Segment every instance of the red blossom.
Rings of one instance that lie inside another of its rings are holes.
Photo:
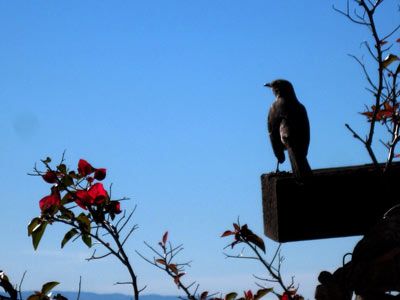
[[[253,294],[251,290],[246,291],[244,292],[245,300],[252,300],[254,298]]]
[[[90,188],[88,191],[88,193],[91,199],[92,199],[92,203],[98,204],[102,204],[108,197],[107,191],[104,188],[102,183],[97,183],[90,187]]]
[[[43,180],[47,182],[48,183],[53,184],[57,182],[57,173],[53,171],[48,171],[43,175],[42,176]]]
[[[101,183],[96,183],[87,190],[78,190],[75,194],[76,199],[75,201],[77,205],[86,210],[88,206],[93,205],[97,205],[101,204],[106,201],[107,198],[108,200],[108,194]],[[115,208],[114,209],[114,213],[120,213],[120,210],[119,201],[118,204],[114,204]]]
[[[118,214],[122,212],[121,210],[120,203],[119,201],[111,201],[107,207],[107,209],[110,213],[114,214]]]
[[[42,212],[43,213],[50,212],[61,205],[61,201],[60,194],[57,188],[53,188],[51,194],[43,198],[39,201],[39,205]]]
[[[79,190],[75,193],[76,199],[75,201],[77,205],[84,209],[87,209],[87,206],[93,204],[93,200],[88,193],[88,191],[84,190]]]
[[[288,294],[285,292],[281,297],[280,299],[283,300],[289,300],[290,299]]]
[[[98,168],[100,169],[96,169],[94,174],[94,178],[97,180],[101,181],[102,180],[106,177],[106,169],[104,168]]]
[[[82,176],[86,176],[94,172],[95,170],[90,163],[89,163],[85,160],[84,159],[80,159],[78,163],[78,171]]]

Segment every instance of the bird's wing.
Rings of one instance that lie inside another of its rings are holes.
[[[281,118],[279,114],[279,111],[274,108],[274,106],[272,106],[269,112],[268,119],[268,127],[269,135],[274,154],[278,160],[279,163],[283,163],[285,160],[285,156],[284,152],[285,146],[282,144],[280,134],[280,124],[282,119]]]
[[[305,131],[305,122],[308,126],[308,120],[303,117],[302,113],[297,115],[293,115],[289,118],[283,118],[280,127],[280,137],[281,141],[286,147],[292,168],[293,173],[295,174],[297,178],[302,178],[307,176],[311,174],[311,170],[310,166],[306,157],[307,155],[309,139],[309,132]]]
[[[286,118],[283,118],[281,122],[280,121],[279,132],[280,139],[282,144],[287,148],[290,141],[291,136],[290,135],[290,126]]]

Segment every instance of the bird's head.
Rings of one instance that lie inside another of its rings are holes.
[[[290,96],[294,94],[294,90],[292,85],[289,81],[282,79],[278,79],[268,83],[264,84],[265,87],[267,87],[271,88],[275,96]]]

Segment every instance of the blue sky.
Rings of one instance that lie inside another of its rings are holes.
[[[36,162],[48,155],[58,160],[65,149],[68,164],[74,168],[79,158],[85,158],[94,165],[108,168],[107,184],[113,183],[113,194],[132,198],[125,206],[129,210],[138,205],[134,221],[141,226],[127,246],[138,273],[140,285],[148,285],[147,293],[176,294],[174,284],[161,273],[141,260],[133,250],[149,254],[142,241],[156,244],[166,229],[173,240],[186,246],[181,260],[193,260],[187,279],[198,280],[204,290],[227,292],[255,288],[253,274],[262,274],[262,269],[251,261],[226,260],[221,251],[228,241],[218,238],[238,217],[261,236],[263,230],[261,201],[260,174],[274,171],[276,162],[266,134],[266,114],[274,96],[262,84],[277,78],[287,78],[294,84],[298,97],[307,108],[311,125],[310,165],[314,168],[321,168],[368,163],[366,152],[343,127],[347,121],[363,134],[367,129],[365,120],[358,114],[370,100],[360,68],[347,54],[361,55],[366,52],[359,44],[370,37],[367,30],[350,22],[332,10],[332,5],[345,8],[345,1],[195,1],[0,1],[0,81],[1,117],[0,172],[2,207],[0,214],[3,224],[0,268],[7,271],[14,281],[18,281],[26,269],[25,289],[37,289],[44,281],[57,280],[63,290],[76,290],[81,274],[84,290],[99,292],[129,292],[128,287],[114,286],[114,282],[126,279],[126,272],[111,259],[88,263],[84,259],[92,253],[79,243],[69,244],[62,252],[59,247],[64,228],[50,227],[36,253],[25,231],[29,220],[39,213],[38,202],[48,191],[48,186],[37,178],[27,176]],[[285,276],[295,275],[304,295],[311,299],[319,272],[324,269],[332,270],[340,265],[343,253],[351,251],[358,237],[283,244]],[[387,0],[378,20],[383,34],[398,23],[397,1]],[[379,160],[385,159],[383,148],[376,143]],[[277,244],[267,240],[267,248],[271,253]]]

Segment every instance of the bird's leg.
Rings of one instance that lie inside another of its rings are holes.
[[[277,164],[275,173],[279,173],[279,161],[277,161]]]

